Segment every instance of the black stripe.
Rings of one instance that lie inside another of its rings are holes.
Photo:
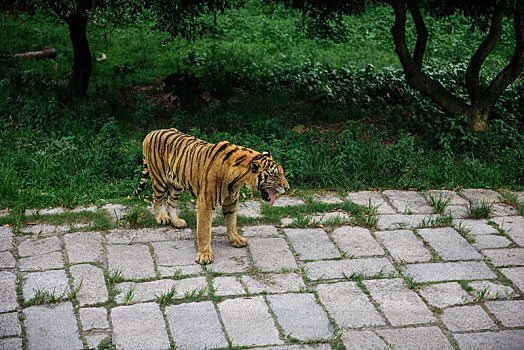
[[[246,155],[242,155],[244,156],[239,157],[236,162],[231,166],[234,167],[235,167],[241,164],[246,157]]]
[[[227,159],[234,153],[238,150],[236,148],[232,150],[227,153],[224,158],[222,162],[223,165]]]

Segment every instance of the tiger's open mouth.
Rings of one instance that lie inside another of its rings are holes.
[[[275,200],[275,195],[273,191],[269,189],[261,189],[261,195],[263,200],[267,202],[269,202],[269,206],[270,208],[273,204]]]

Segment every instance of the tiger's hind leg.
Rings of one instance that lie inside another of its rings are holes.
[[[187,226],[186,221],[182,219],[178,218],[177,211],[177,201],[183,190],[179,188],[172,184],[168,184],[168,190],[166,203],[167,211],[169,217],[172,224],[175,228],[183,228]]]
[[[166,185],[158,182],[158,181],[153,180],[153,206],[157,223],[162,225],[170,223],[170,218],[166,210],[164,201],[164,197],[166,190]]]
[[[238,234],[237,227],[237,217],[238,201],[238,197],[232,196],[226,198],[222,204],[222,211],[226,225],[229,241],[230,244],[235,247],[243,247],[247,245],[247,240],[243,237]]]

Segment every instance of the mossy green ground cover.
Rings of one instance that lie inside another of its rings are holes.
[[[348,17],[334,38],[311,38],[301,28],[301,15],[281,8],[272,12],[255,1],[243,8],[218,17],[216,30],[206,35],[193,46],[177,38],[165,46],[161,45],[168,35],[150,31],[150,19],[145,18],[106,34],[91,22],[88,35],[94,58],[106,56],[105,60],[95,60],[88,98],[81,100],[70,97],[67,85],[72,63],[72,52],[66,25],[48,23],[42,18],[21,18],[16,23],[8,19],[0,25],[1,55],[36,50],[50,45],[59,51],[57,59],[39,61],[0,59],[0,190],[0,207],[24,207],[73,206],[107,200],[137,203],[141,200],[126,199],[138,184],[141,167],[141,140],[152,129],[173,126],[210,142],[225,140],[259,150],[269,149],[286,170],[292,188],[300,190],[354,190],[370,188],[407,188],[506,187],[517,190],[522,188],[524,167],[523,114],[523,78],[518,79],[501,98],[488,134],[471,134],[463,118],[445,114],[424,97],[408,88],[404,82],[389,30],[393,22],[392,12],[386,7],[372,8],[361,17]],[[461,16],[445,20],[427,19],[431,26],[427,56],[428,72],[460,95],[466,94],[462,82],[467,61],[482,38],[482,33],[472,33]],[[208,105],[197,98],[185,106],[170,105],[160,88],[160,81],[173,72],[195,74],[200,80],[199,87],[191,96],[204,92],[212,96]],[[489,58],[482,73],[483,79],[494,76],[509,60],[512,53],[512,23],[506,23],[501,41]],[[407,38],[413,42],[412,31]]]

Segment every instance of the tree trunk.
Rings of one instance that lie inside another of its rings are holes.
[[[477,110],[473,111],[467,115],[468,120],[468,124],[472,132],[481,131],[487,131],[488,129],[489,111],[483,110],[485,111],[480,111]]]
[[[86,34],[87,20],[87,16],[76,15],[72,15],[68,18],[67,22],[69,26],[70,36],[73,48],[74,56],[73,69],[70,84],[71,89],[74,95],[80,97],[86,96],[90,78],[92,71],[92,58]]]

